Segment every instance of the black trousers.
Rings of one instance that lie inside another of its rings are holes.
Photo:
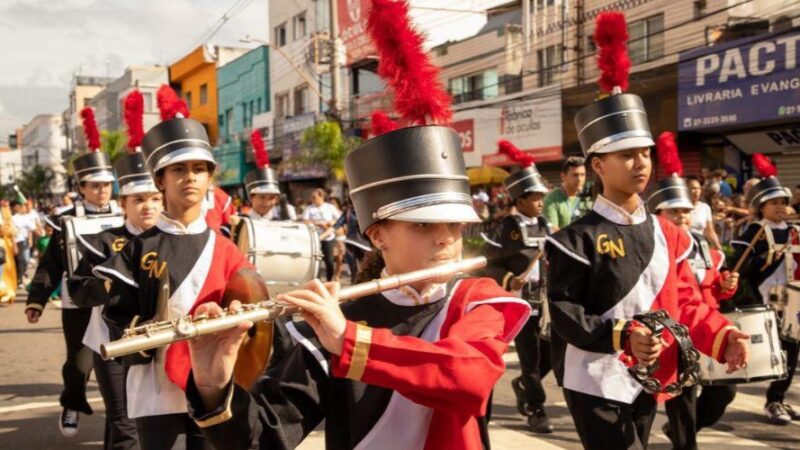
[[[670,425],[670,432],[674,450],[694,450],[698,448],[697,441],[697,432],[703,428],[709,427],[716,423],[724,414],[726,407],[734,400],[736,393],[736,385],[716,385],[714,386],[703,386],[701,395],[697,396],[698,386],[685,388],[681,395],[666,402],[665,407]]]
[[[92,414],[92,409],[86,400],[86,387],[93,365],[93,352],[82,344],[83,337],[91,316],[91,309],[62,309],[62,326],[66,347],[66,360],[62,368],[62,375],[64,387],[60,397],[60,403],[62,407],[88,414]]]
[[[522,385],[524,389],[525,398],[521,400],[528,404],[531,410],[542,408],[546,400],[546,394],[541,381],[551,370],[550,343],[540,338],[539,315],[530,317],[514,340],[520,363]]]
[[[643,392],[635,400],[631,405],[574,391],[564,388],[564,396],[583,446],[586,450],[639,450],[646,449],[653,421],[656,414],[656,402],[653,396]]]
[[[17,286],[21,284],[26,270],[28,261],[26,256],[26,252],[28,248],[27,239],[26,241],[16,242],[15,244],[17,248],[17,253],[14,257],[16,270]],[[13,287],[16,289],[16,286]]]
[[[336,241],[334,240],[327,241],[321,241],[321,248],[323,255],[323,261],[325,266],[326,274],[326,280],[331,281],[333,277],[334,273],[334,248]]]
[[[135,422],[127,417],[126,386],[127,368],[115,360],[104,361],[98,353],[93,354],[94,362],[93,366],[95,373],[95,377],[104,402],[106,415],[104,438],[104,450],[124,450],[137,448],[137,432]]]
[[[767,403],[775,402],[779,402],[783,403],[785,394],[790,387],[798,364],[798,354],[800,351],[800,344],[786,340],[781,339],[781,348],[786,352],[787,360],[787,375],[786,379],[772,382],[769,387],[766,394],[766,399]]]
[[[141,450],[168,450],[182,448],[189,450],[214,450],[212,444],[205,439],[199,428],[187,413],[143,417],[135,419]],[[182,440],[186,447],[180,445]],[[183,435],[184,439],[178,439]]]

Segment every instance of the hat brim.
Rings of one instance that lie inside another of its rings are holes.
[[[666,209],[687,209],[694,210],[694,205],[687,199],[679,198],[681,199],[673,199],[665,201],[656,206],[656,211],[660,211]]]
[[[456,203],[445,203],[419,207],[390,216],[386,219],[406,222],[425,223],[478,223],[482,221],[471,205]]]
[[[548,187],[541,185],[537,185],[539,186],[532,186],[526,189],[523,193],[523,194],[532,193],[537,193],[548,194],[550,191],[546,188]]]
[[[80,183],[89,182],[112,183],[116,180],[112,172],[98,172],[96,173],[90,174],[80,178]]]
[[[152,183],[131,184],[127,184],[120,188],[119,196],[126,196],[147,193],[151,193],[153,194],[160,193],[155,184],[151,182]]]
[[[625,138],[608,143],[610,144],[605,145],[594,151],[590,152],[590,154],[604,154],[627,150],[639,148],[647,148],[655,146],[654,142],[651,137],[638,136],[636,137],[631,137]]]
[[[767,193],[758,199],[758,205],[762,204],[770,200],[778,198],[792,198],[792,196],[788,189],[784,187],[779,189],[775,189],[771,192]]]
[[[274,194],[279,195],[281,192],[279,188],[274,185],[268,185],[266,186],[260,186],[252,188],[248,191],[249,195],[260,194]]]
[[[216,162],[211,152],[205,148],[197,147],[186,147],[172,152],[166,155],[159,160],[153,172],[157,172],[168,166],[189,161],[204,161],[210,163],[212,166],[212,171],[216,166]]]

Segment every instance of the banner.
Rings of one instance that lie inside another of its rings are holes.
[[[346,56],[346,65],[350,65],[366,58],[371,55],[375,55],[374,48],[366,30],[367,15],[372,5],[371,0],[337,0],[338,10],[339,32],[339,36],[345,48]]]

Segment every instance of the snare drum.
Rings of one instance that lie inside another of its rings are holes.
[[[243,218],[234,240],[241,251],[245,253],[269,287],[270,295],[274,295],[292,290],[315,278],[322,258],[319,237],[315,226],[293,222],[255,220]]]
[[[782,338],[794,342],[800,342],[800,281],[792,281],[786,287],[785,303],[783,306],[783,313],[781,323],[781,328],[780,333]]]
[[[785,378],[787,370],[785,353],[781,349],[779,338],[776,313],[772,307],[764,305],[744,307],[723,315],[738,328],[751,336],[750,343],[750,358],[746,367],[729,374],[725,372],[728,365],[719,363],[705,355],[701,355],[700,365],[701,373],[701,383],[705,385],[734,384],[754,382],[766,380],[776,380]]]
[[[62,219],[67,265],[67,272],[69,276],[73,275],[86,251],[93,252],[106,259],[109,255],[103,255],[99,249],[94,249],[88,241],[82,237],[99,233],[108,229],[124,226],[125,218],[121,215],[110,214],[108,215],[85,216],[79,217],[66,216]]]

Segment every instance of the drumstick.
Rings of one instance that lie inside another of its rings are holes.
[[[758,231],[749,244],[746,250],[741,256],[734,267],[732,273],[738,273],[747,257],[748,257],[753,250],[756,243],[764,233],[764,227],[763,225]]]

